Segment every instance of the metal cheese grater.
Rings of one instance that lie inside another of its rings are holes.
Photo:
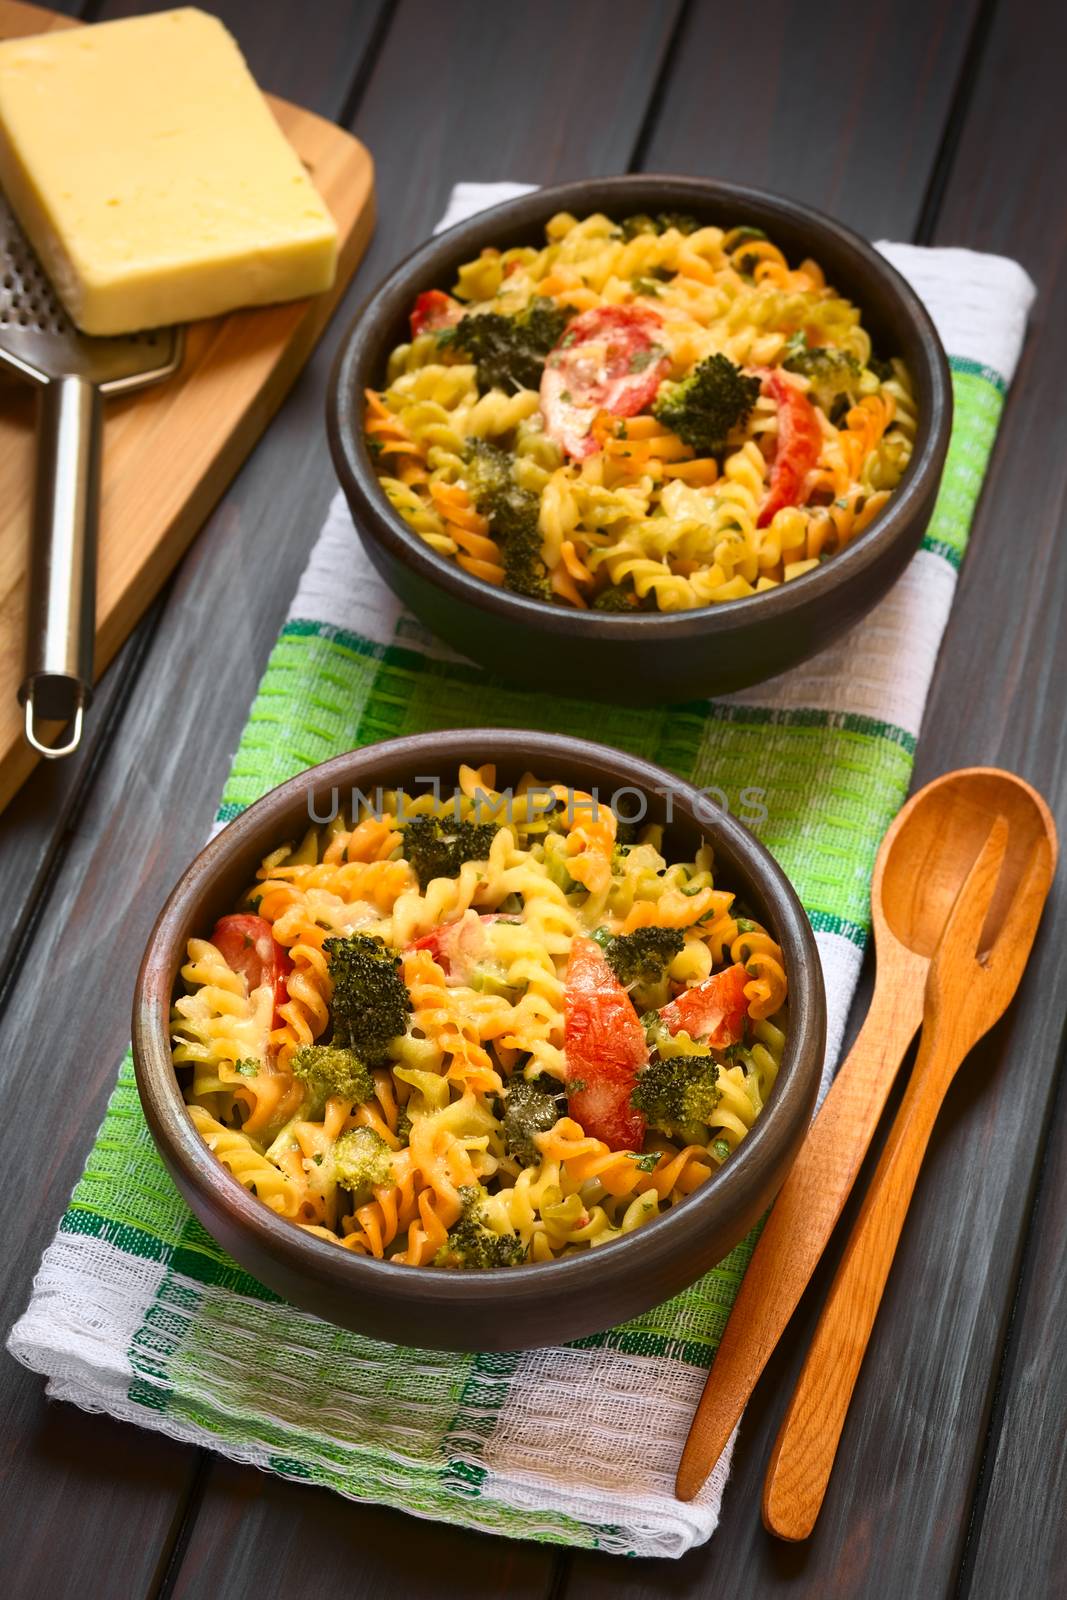
[[[19,690],[28,742],[46,758],[68,756],[80,742],[83,716],[92,696],[102,414],[101,397],[126,393],[174,374],[182,362],[183,330],[169,329],[124,337],[94,338],[81,334],[67,317],[4,198],[0,194],[0,363],[38,387],[38,430],[24,679]],[[65,743],[49,746],[39,735],[43,721],[70,724]]]

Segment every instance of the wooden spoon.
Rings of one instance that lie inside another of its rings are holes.
[[[955,899],[998,814],[1010,819],[1007,861],[990,916],[1002,916],[1035,841],[1048,837],[1055,851],[1055,830],[1046,804],[1030,786],[1008,772],[977,768],[958,770],[929,783],[904,806],[886,834],[877,858],[871,888],[872,919],[877,953],[876,985],[867,1018],[848,1058],[841,1067],[767,1221],[730,1316],[688,1438],[677,1475],[676,1494],[685,1501],[695,1497],[726,1444],[821,1255],[858,1173],[903,1057],[920,1024],[928,969]]]
[[[1004,814],[998,816],[949,916],[928,975],[920,1049],[912,1075],[821,1316],[807,1358],[774,1448],[764,1487],[763,1518],[769,1532],[796,1541],[809,1535],[822,1503],[844,1421],[935,1119],[956,1071],[976,1043],[1003,1016],[1023,975],[1052,879],[1056,853],[1055,829],[1049,817],[1047,836],[1033,841],[1021,878],[1002,873],[1012,828]]]

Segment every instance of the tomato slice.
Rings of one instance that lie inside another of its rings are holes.
[[[219,920],[211,936],[211,943],[215,945],[230,968],[245,977],[250,992],[268,982],[273,985],[275,1006],[275,1026],[279,1024],[278,1009],[288,1000],[287,977],[292,968],[292,962],[287,952],[274,938],[271,926],[264,918],[251,914],[231,914]]]
[[[778,405],[778,424],[777,447],[772,467],[769,489],[759,513],[757,527],[767,526],[778,510],[802,503],[808,473],[815,467],[821,448],[822,437],[814,407],[806,396],[776,370],[770,370],[763,375],[763,393],[775,399]]]
[[[669,371],[669,357],[658,340],[663,321],[656,311],[642,306],[609,306],[590,309],[572,321],[545,363],[540,389],[545,431],[573,457],[581,460],[600,448],[590,431],[595,416],[602,411],[618,417],[633,416],[651,405],[660,384]]]
[[[421,333],[455,325],[465,312],[460,303],[445,292],[435,289],[419,293],[410,316],[411,338],[417,338]]]
[[[684,1030],[694,1039],[704,1042],[712,1049],[722,1049],[743,1039],[747,1009],[747,1003],[744,991],[748,978],[744,965],[737,963],[684,991],[660,1010],[659,1015],[672,1035]]]
[[[589,1135],[600,1139],[612,1149],[641,1150],[645,1133],[645,1117],[629,1103],[639,1070],[647,1063],[648,1052],[643,1028],[627,992],[617,980],[597,943],[584,937],[573,940],[566,976],[565,1001],[565,1042],[569,1113]]]
[[[485,953],[486,947],[485,928],[495,922],[508,919],[501,912],[481,914],[469,911],[456,921],[439,926],[412,942],[407,949],[426,949],[447,976],[459,975],[461,980],[469,975],[471,970]]]
[[[412,950],[428,950],[434,960],[447,975],[449,958],[445,951],[446,936],[448,932],[447,927],[439,927],[411,942],[405,949]]]

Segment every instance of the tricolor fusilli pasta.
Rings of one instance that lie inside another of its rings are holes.
[[[507,1266],[543,1260],[617,1239],[694,1191],[745,1137],[773,1088],[786,1040],[787,978],[779,945],[714,878],[712,851],[705,842],[690,861],[672,860],[658,825],[633,831],[599,796],[527,778],[512,791],[496,791],[493,768],[461,768],[454,797],[384,793],[375,808],[319,826],[265,858],[241,905],[217,923],[210,940],[192,938],[172,1014],[173,1057],[197,1131],[231,1174],[278,1214],[356,1253],[419,1266]]]
[[[779,248],[754,228],[702,226],[692,217],[577,218],[562,212],[548,221],[544,248],[487,249],[460,269],[451,294],[432,289],[419,296],[412,313],[412,340],[392,351],[382,389],[366,393],[365,431],[385,493],[395,509],[431,548],[487,583],[579,608],[682,610],[739,599],[801,576],[857,538],[881,511],[909,462],[917,421],[909,376],[902,362],[876,360],[858,308],[834,290],[815,260],[790,265]]]

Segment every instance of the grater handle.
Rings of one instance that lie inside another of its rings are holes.
[[[80,742],[84,712],[92,698],[97,544],[102,420],[100,395],[95,385],[78,376],[50,380],[40,391],[24,680],[18,697],[25,710],[25,732],[28,742],[43,756],[52,760],[70,754]],[[38,730],[45,721],[70,724],[64,744],[45,744]]]

